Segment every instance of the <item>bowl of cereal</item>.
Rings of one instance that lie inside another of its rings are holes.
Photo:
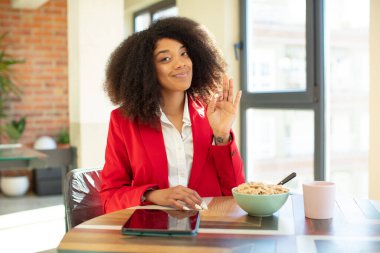
[[[251,216],[258,216],[263,217],[272,215],[276,212],[284,205],[288,198],[289,194],[289,190],[281,185],[274,185],[257,182],[251,182],[247,183],[244,183],[232,189],[232,193],[234,198],[239,206]]]

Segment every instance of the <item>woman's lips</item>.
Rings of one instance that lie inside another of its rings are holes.
[[[188,77],[189,73],[188,75],[188,72],[182,72],[184,73],[180,73],[173,75],[173,76],[177,78],[184,78]]]

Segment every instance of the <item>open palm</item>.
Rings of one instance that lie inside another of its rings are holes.
[[[222,94],[215,94],[211,100],[208,106],[207,113],[207,117],[210,125],[213,131],[214,136],[219,136],[226,140],[228,139],[232,125],[236,117],[240,102],[241,95],[241,91],[237,92],[235,99],[233,99],[233,81],[225,75],[223,79],[223,90]]]

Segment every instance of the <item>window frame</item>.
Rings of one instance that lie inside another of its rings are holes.
[[[245,164],[247,164],[247,142],[246,113],[249,108],[272,109],[308,109],[314,111],[314,180],[326,180],[326,148],[325,103],[324,88],[325,90],[324,67],[324,0],[306,0],[306,80],[306,91],[266,92],[248,92],[247,77],[248,70],[247,29],[248,12],[247,5],[247,0],[240,0],[240,4],[241,18],[240,22],[242,41],[242,49],[240,72],[242,95],[240,111],[241,140],[241,153]]]
[[[176,5],[176,0],[164,0],[151,5],[138,11],[133,13],[133,29],[135,33],[136,31],[136,17],[144,13],[149,13],[151,22],[152,22],[154,14],[165,9],[166,9],[177,6]]]

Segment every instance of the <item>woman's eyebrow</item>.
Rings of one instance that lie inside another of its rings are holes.
[[[162,53],[166,53],[170,51],[168,50],[163,50],[159,51],[154,55],[157,56]]]
[[[155,56],[157,56],[162,53],[167,53],[170,51],[167,49],[163,50],[161,50],[156,53]],[[180,50],[184,48],[187,48],[183,45],[181,45],[179,49]]]

